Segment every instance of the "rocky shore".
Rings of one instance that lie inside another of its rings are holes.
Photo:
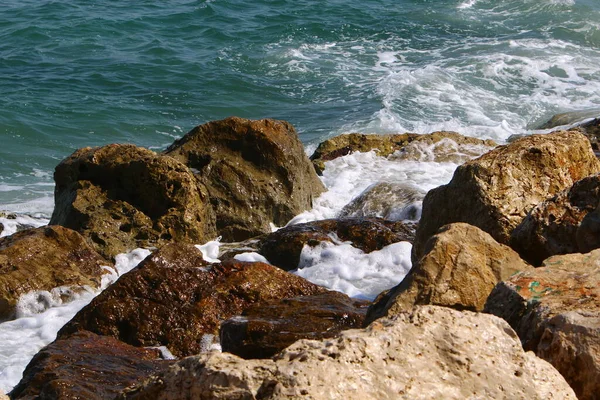
[[[583,128],[519,138],[504,146],[451,132],[387,135],[342,135],[322,143],[309,160],[292,126],[284,121],[230,118],[198,126],[160,153],[124,143],[78,150],[55,167],[55,209],[48,227],[28,228],[0,240],[0,318],[5,321],[17,317],[20,296],[37,293],[67,301],[79,291],[102,288],[103,276],[119,254],[141,246],[154,252],[95,298],[58,332],[58,337],[31,360],[20,383],[7,395],[12,399],[332,399],[600,399],[600,171],[600,163]],[[380,183],[369,188],[347,205],[337,218],[291,225],[272,232],[306,209],[325,189],[319,177],[330,161],[356,151],[374,151],[387,158],[461,162],[449,183],[425,193],[409,184]],[[400,242],[412,243],[412,268],[404,280],[372,301],[354,299],[310,282],[290,272],[298,268],[303,249],[346,241],[367,254]],[[196,245],[222,237],[219,260],[209,260]],[[419,150],[424,143],[432,149],[426,155]]]

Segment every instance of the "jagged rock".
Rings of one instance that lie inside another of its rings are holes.
[[[315,247],[321,242],[334,242],[335,240],[350,241],[354,247],[358,248],[367,253],[381,249],[390,244],[402,241],[412,241],[414,236],[415,224],[409,222],[395,221],[389,221],[378,218],[348,218],[344,219],[329,219],[287,226],[260,239],[260,244],[257,251],[264,256],[273,264],[287,271],[298,268],[301,253],[304,245]]]
[[[109,145],[99,148],[85,148],[78,150],[56,167],[54,178],[56,182],[55,197],[56,204],[50,223],[65,226],[78,231],[88,238],[98,251],[108,257],[139,247],[159,246],[172,240],[189,243],[201,243],[216,236],[214,219],[206,190],[196,179],[186,166],[171,158],[133,145]]]
[[[234,317],[221,324],[220,339],[222,350],[239,356],[243,358],[269,358],[290,345],[300,339],[320,339],[332,337],[344,330],[362,327],[369,301],[353,300],[344,294],[336,291],[329,291],[321,294],[258,303],[246,309],[241,316]]]
[[[142,349],[130,346],[112,338],[99,336],[89,332],[83,331],[55,341],[38,352],[29,363],[19,384],[10,393],[11,399],[35,399],[58,400],[62,399],[111,400],[123,389],[134,383],[168,367],[173,361],[161,360],[159,351],[155,349]]]
[[[501,317],[508,321],[518,334],[526,350],[533,350],[537,355],[551,363],[565,378],[577,394],[580,400],[596,400],[600,391],[600,268],[600,250],[595,250],[590,253],[554,256],[544,261],[543,267],[520,273],[497,285],[490,295],[486,304],[485,311]]]
[[[104,291],[78,313],[59,333],[59,337],[78,330],[87,330],[98,334],[115,337],[124,342],[136,346],[167,346],[175,356],[185,356],[199,353],[211,344],[206,342],[214,335],[218,335],[219,324],[226,319],[239,314],[247,307],[259,301],[322,293],[327,290],[299,277],[267,264],[242,262],[231,260],[223,263],[209,264],[203,260],[201,252],[191,245],[173,243],[164,246],[141,262],[136,268],[122,276],[119,280]]]
[[[481,311],[484,307],[487,297],[498,282],[506,279],[517,272],[533,268],[520,259],[519,255],[507,246],[498,243],[488,234],[476,227],[463,223],[455,223],[443,227],[426,243],[423,256],[400,284],[379,296],[370,308],[367,317],[367,324],[374,320],[383,316],[391,316],[400,312],[409,311],[415,305],[438,305],[463,310]]]
[[[584,218],[588,213],[596,209],[600,202],[600,175],[593,175],[576,182],[572,187],[559,193],[534,207],[518,226],[513,231],[510,238],[510,244],[513,249],[517,250],[522,257],[534,265],[540,265],[543,260],[553,255],[590,251],[595,248],[600,247],[600,243],[595,247],[585,246],[581,249],[578,245],[577,236],[578,229]],[[585,227],[580,234],[583,238]]]
[[[187,358],[178,362],[168,370],[148,380],[137,388],[124,391],[119,399],[153,399],[157,400],[190,398],[199,399],[296,399],[300,398],[323,399],[491,399],[576,399],[574,393],[557,371],[546,362],[529,353],[524,352],[514,332],[504,321],[491,315],[462,312],[436,306],[421,306],[408,313],[399,314],[396,319],[380,319],[365,330],[351,330],[342,332],[339,337],[322,341],[300,340],[282,352],[272,360],[244,360],[228,353],[213,353]]]
[[[69,293],[73,293],[83,290],[85,286],[95,289],[100,288],[101,278],[104,272],[102,265],[111,265],[88,245],[84,238],[76,232],[59,226],[49,226],[39,228],[25,230],[0,239],[0,320],[14,317],[16,306],[21,296],[31,291],[45,291],[49,292],[55,288],[64,287],[61,292],[63,301],[69,301]]]
[[[429,191],[423,202],[423,209],[413,248],[413,261],[420,259],[423,253],[424,244],[441,226],[455,222],[464,222],[474,225],[487,232],[497,241],[508,245],[511,232],[533,207],[555,194],[572,186],[576,181],[593,174],[600,172],[600,163],[591,150],[589,142],[582,134],[574,131],[560,131],[545,135],[534,135],[523,138],[504,146],[500,146],[476,159],[465,163],[457,168],[450,183]]]
[[[338,218],[359,217],[377,217],[389,220],[419,220],[421,212],[421,204],[426,192],[418,188],[411,185],[389,182],[379,182],[370,186],[343,208]]]
[[[469,146],[478,146],[493,147],[497,144],[490,140],[484,140],[463,136],[454,132],[436,132],[424,135],[411,133],[379,135],[354,133],[340,135],[320,143],[311,158],[317,172],[321,174],[325,167],[324,162],[346,155],[352,152],[366,152],[374,150],[382,157],[386,157],[406,147],[406,152],[398,157],[421,160],[424,155],[422,146],[415,146],[405,147],[414,142],[418,142],[423,145],[432,145],[444,141],[438,150],[426,156],[428,161],[450,161],[456,158],[456,146],[460,146],[462,150],[470,151]],[[475,155],[482,154],[478,151]]]
[[[586,214],[581,221],[581,222],[576,231],[576,241],[579,252],[586,253],[600,247],[600,202],[596,209]]]
[[[292,125],[287,122],[267,119],[254,121],[234,117],[198,126],[168,148],[165,153],[188,165],[206,186],[217,218],[217,229],[225,241],[239,241],[271,231],[271,223],[281,227],[299,213],[312,208],[312,199],[324,191],[324,187],[316,174]]]

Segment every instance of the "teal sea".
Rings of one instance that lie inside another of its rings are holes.
[[[300,0],[170,0],[160,1],[2,0],[0,10],[0,209],[47,216],[52,212],[53,172],[55,165],[77,148],[124,141],[160,150],[201,122],[232,116],[285,119],[293,123],[308,148],[327,137],[349,131],[381,133],[410,131],[421,133],[444,129],[502,142],[512,134],[528,133],[537,122],[559,112],[600,107],[600,2],[596,0],[366,0],[359,2],[335,0],[323,2]]]

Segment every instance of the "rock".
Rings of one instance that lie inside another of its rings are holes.
[[[402,241],[413,241],[415,224],[401,221],[388,221],[378,218],[348,218],[346,219],[329,219],[287,226],[260,239],[260,243],[258,252],[267,258],[269,262],[287,271],[297,269],[304,244],[315,248],[320,242],[333,242],[337,240],[352,242],[353,246],[360,249],[366,253],[381,249],[390,244]]]
[[[367,324],[383,316],[391,316],[411,309],[415,305],[438,305],[463,310],[481,311],[484,307],[487,297],[498,282],[507,279],[516,272],[532,269],[529,265],[520,259],[519,255],[507,246],[498,243],[488,234],[473,226],[462,223],[455,223],[443,227],[426,243],[424,255],[400,284],[379,297],[370,308],[367,317]]]
[[[358,217],[377,217],[389,220],[413,220],[418,221],[421,214],[421,206],[425,193],[420,189],[411,185],[389,182],[379,182],[370,186],[342,209],[339,218]]]
[[[201,252],[192,245],[173,243],[164,246],[141,262],[136,268],[124,275],[79,312],[59,333],[59,337],[78,330],[86,330],[102,335],[111,336],[134,346],[167,346],[175,356],[186,356],[206,350],[211,344],[209,339],[218,334],[219,326],[222,321],[239,314],[246,308],[259,301],[322,293],[327,290],[299,277],[267,264],[242,262],[232,260],[219,264],[209,264],[203,260]]]
[[[34,291],[45,291],[49,292],[56,288],[62,288],[66,290],[59,290],[63,296],[62,301],[70,300],[69,295],[82,290],[86,287],[98,289],[101,283],[101,277],[105,272],[101,266],[110,264],[87,244],[84,238],[76,232],[59,226],[49,226],[40,228],[24,230],[7,237],[0,238],[0,320],[9,319],[15,317],[16,307],[21,296]]]
[[[575,111],[556,114],[552,116],[549,120],[533,129],[548,129],[560,126],[571,125],[586,119],[593,118],[600,116],[600,109],[589,109],[587,110]]]
[[[578,226],[575,234],[576,238],[577,247],[581,253],[587,253],[597,248],[600,248],[600,202],[596,209],[586,214],[581,221],[580,225]]]
[[[476,159],[465,163],[457,168],[450,183],[429,191],[423,202],[423,209],[413,248],[413,261],[420,259],[423,254],[425,242],[442,226],[454,222],[465,222],[478,227],[487,232],[499,243],[508,244],[511,232],[533,207],[555,194],[572,186],[576,181],[593,174],[600,172],[600,163],[591,150],[588,140],[580,133],[572,131],[560,131],[545,135],[531,135],[504,146],[500,146]]]
[[[406,149],[404,153],[397,156],[403,159],[415,159],[422,160],[423,156],[429,161],[448,161],[455,158],[459,146],[462,150],[474,146],[493,147],[497,144],[490,140],[484,140],[463,136],[454,132],[435,132],[430,134],[422,135],[412,133],[380,135],[352,133],[340,135],[320,143],[311,158],[317,172],[321,174],[325,167],[324,162],[355,152],[366,152],[374,150],[382,157],[387,157],[399,150]],[[430,149],[425,150],[423,146],[431,146],[442,141],[441,146],[433,146],[438,149],[430,152]],[[419,142],[417,146],[406,146],[412,143],[415,144]],[[482,153],[477,151],[476,156]],[[431,153],[426,155],[423,153]]]
[[[187,358],[135,388],[124,391],[120,399],[254,399],[417,399],[576,399],[574,393],[557,371],[546,362],[529,353],[524,352],[513,330],[502,320],[490,315],[462,312],[442,307],[421,306],[409,313],[399,314],[396,319],[378,321],[365,330],[351,330],[342,332],[339,337],[322,341],[300,340],[282,352],[272,360],[244,360],[228,353],[213,353]]]
[[[133,145],[109,145],[99,148],[85,148],[78,150],[56,167],[54,178],[56,182],[55,197],[56,205],[50,223],[65,226],[78,231],[87,238],[99,252],[108,257],[139,247],[159,246],[172,240],[189,243],[202,243],[216,235],[214,218],[206,190],[196,179],[186,166],[171,158]]]
[[[225,241],[239,241],[271,231],[271,223],[281,227],[299,213],[312,208],[312,199],[318,196],[325,189],[315,172],[292,125],[286,122],[266,119],[254,121],[234,117],[198,126],[168,148],[165,153],[188,165],[206,186],[216,215],[218,231]]]
[[[591,143],[592,148],[597,156],[600,155],[600,118],[595,118],[591,120],[580,124],[579,127]],[[600,115],[599,111],[596,116]]]
[[[174,361],[161,360],[157,349],[143,349],[132,347],[112,338],[99,336],[89,332],[82,331],[65,338],[59,339],[39,351],[29,363],[19,384],[10,393],[12,399],[84,399],[88,400],[105,399],[113,399],[122,389],[167,367]]]
[[[278,300],[274,300],[258,303],[246,309],[241,315],[227,320],[221,324],[220,339],[222,350],[247,359],[252,358],[269,358],[300,339],[320,339],[333,337],[343,330],[362,327],[369,301],[353,300],[344,294],[336,291],[329,291],[321,294]]]
[[[485,311],[504,318],[516,330],[526,350],[533,350],[537,355],[551,363],[564,376],[581,400],[596,400],[600,391],[600,268],[600,249],[587,254],[574,254],[554,256],[544,261],[543,267],[520,273],[497,285],[490,295],[485,307]]]
[[[590,251],[595,248],[600,247],[600,242],[596,247],[584,246],[580,249],[577,239],[578,228],[587,214],[595,209],[600,204],[600,175],[593,175],[576,182],[572,187],[561,192],[534,207],[518,226],[513,231],[510,238],[510,244],[513,249],[517,250],[522,257],[534,265],[540,265],[543,260],[553,255]],[[586,237],[596,237],[595,231],[593,235],[586,235]],[[583,238],[585,227],[580,234]]]

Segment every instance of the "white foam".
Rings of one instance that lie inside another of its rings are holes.
[[[250,262],[260,262],[270,264],[270,263],[265,257],[258,253],[254,252],[246,252],[235,255],[234,258],[235,259],[239,261]]]
[[[219,250],[221,243],[220,244],[221,237],[216,238],[218,239],[213,240],[201,245],[195,245],[201,252],[205,261],[212,263],[216,263],[220,262],[219,258]]]
[[[20,214],[15,214],[10,218],[0,217],[0,223],[5,227],[0,233],[0,237],[3,237],[11,235],[15,233],[20,229],[31,228],[36,228],[47,225],[50,220],[46,218]]]

